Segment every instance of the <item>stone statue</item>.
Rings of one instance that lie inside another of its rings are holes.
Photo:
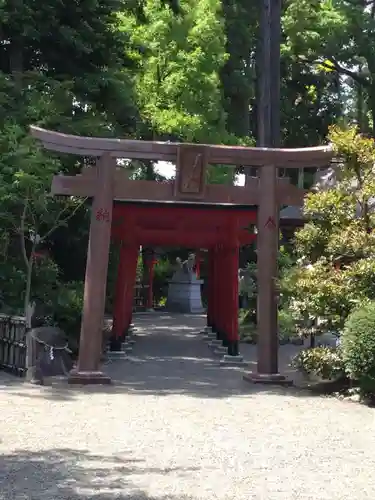
[[[178,270],[185,274],[189,276],[193,275],[194,271],[195,261],[195,253],[190,253],[187,260],[183,261],[178,257],[177,256],[176,261],[178,265]]]
[[[201,299],[201,285],[203,281],[198,279],[194,270],[196,260],[194,252],[193,254],[192,252],[184,262],[180,258],[176,258],[177,268],[169,282],[167,302],[167,310],[176,312],[191,313],[202,313],[204,309],[203,310]]]

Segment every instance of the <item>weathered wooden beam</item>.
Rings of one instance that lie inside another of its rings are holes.
[[[162,182],[142,180],[128,180],[125,170],[117,170],[115,176],[114,199],[119,201],[123,200],[134,201],[185,201],[194,202],[188,195],[175,197],[174,181]],[[251,178],[245,186],[232,186],[216,184],[206,185],[204,203],[213,204],[257,205],[259,201],[259,182],[258,178]],[[51,192],[52,195],[73,196],[92,197],[95,192],[95,175],[86,175],[68,176],[58,175],[53,177]],[[279,205],[302,205],[306,191],[297,188],[282,178],[277,181],[277,200]]]
[[[51,190],[52,195],[70,196],[89,197],[93,197],[95,194],[95,188],[96,184],[94,179],[88,180],[79,175],[75,176],[68,176],[58,175],[53,177],[52,181]]]
[[[167,161],[176,163],[178,153],[179,143],[157,142],[122,139],[114,139],[91,137],[83,137],[59,133],[32,126],[30,131],[34,137],[42,142],[45,148],[50,150],[84,156],[100,156],[104,154],[108,154],[113,157],[133,159],[147,159]],[[307,148],[285,149],[273,148],[214,145],[202,145],[207,150],[207,162],[211,164],[241,165],[250,166],[274,165],[276,167],[286,167],[291,168],[328,166],[333,156],[331,145]],[[189,146],[184,143],[184,147]]]
[[[143,245],[156,246],[181,246],[203,248],[209,248],[220,243],[225,244],[227,240],[225,233],[219,235],[216,233],[199,230],[196,234],[186,232],[182,232],[178,230],[142,230],[138,229],[130,234],[128,230],[117,228],[112,232],[112,236],[115,241],[136,242]],[[256,235],[248,233],[244,231],[240,231],[237,236],[237,241],[240,246],[250,244],[256,239]]]

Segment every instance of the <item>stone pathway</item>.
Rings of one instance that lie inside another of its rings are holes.
[[[139,331],[130,361],[118,360],[106,365],[106,370],[118,382],[112,387],[71,388],[61,383],[53,387],[31,387],[0,373],[0,500],[115,500],[215,500],[365,500],[375,497],[375,414],[373,409],[331,398],[315,397],[297,390],[254,386],[243,381],[241,369],[219,367],[207,346],[196,334],[203,322],[201,317],[177,316],[139,315],[136,321]],[[254,361],[255,348],[245,345],[242,352],[249,361]],[[281,349],[284,370],[292,348],[284,345]]]

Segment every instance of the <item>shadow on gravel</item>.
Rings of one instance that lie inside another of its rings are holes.
[[[152,368],[148,366],[147,370],[136,368],[128,371],[127,376],[115,377],[117,369],[123,370],[123,363],[132,364],[131,362],[122,362],[118,361],[113,363],[114,366],[106,370],[112,377],[113,382],[112,386],[69,386],[65,380],[56,382],[49,386],[37,387],[21,383],[8,385],[8,396],[26,398],[45,399],[62,403],[72,401],[82,394],[101,394],[114,395],[118,394],[166,397],[181,395],[203,399],[217,399],[233,397],[245,397],[250,400],[259,395],[274,395],[283,397],[290,396],[301,398],[321,397],[321,392],[314,392],[298,387],[287,387],[257,384],[253,384],[243,380],[244,371],[240,368],[218,367],[213,361],[191,360],[184,360],[177,368],[169,358],[152,358]],[[0,390],[6,390],[6,386],[1,386]],[[204,370],[204,376],[198,375]]]
[[[48,451],[34,452],[20,450],[8,455],[2,455],[0,461],[0,499],[9,500],[27,499],[48,500],[81,500],[85,499],[96,500],[156,500],[156,498],[137,488],[134,483],[137,476],[150,474],[164,476],[170,474],[177,479],[198,470],[194,468],[176,468],[162,469],[142,467],[142,460],[133,459],[126,451],[123,455],[116,455],[111,457],[94,455],[84,450],[60,449],[53,449]],[[191,496],[158,495],[157,500],[194,500]]]
[[[313,397],[318,395],[307,391],[302,391],[296,388],[287,388],[248,383],[243,380],[244,371],[256,370],[256,346],[242,345],[241,350],[247,363],[246,367],[219,366],[220,357],[216,357],[198,332],[204,325],[202,316],[158,314],[138,315],[135,321],[138,330],[132,354],[125,360],[112,360],[103,366],[104,371],[111,377],[114,383],[110,386],[71,387],[60,381],[50,387],[23,390],[21,380],[11,383],[10,392],[21,397],[44,398],[62,402],[74,399],[77,394],[91,394],[95,393],[169,396],[184,395],[203,399],[207,398],[252,397],[258,394],[272,394],[282,396],[291,395],[297,397]],[[290,378],[295,378],[295,373],[289,367],[290,358],[299,350],[292,346],[281,346],[280,351],[280,370]],[[0,393],[3,386],[0,381]]]

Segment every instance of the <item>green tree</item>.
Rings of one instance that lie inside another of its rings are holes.
[[[243,0],[223,0],[222,4],[226,42],[227,58],[220,72],[220,76],[224,99],[224,109],[226,114],[227,130],[237,138],[246,138],[255,133],[254,124],[250,122],[251,112],[251,107],[254,103],[256,78],[255,71],[255,58],[257,39],[258,9],[256,4]]]
[[[0,2],[0,30],[3,42],[0,46],[0,211],[2,223],[1,256],[2,275],[12,278],[2,288],[3,301],[22,308],[20,301],[27,299],[34,267],[33,252],[37,244],[52,245],[54,232],[77,206],[74,200],[55,200],[48,196],[52,174],[61,171],[77,172],[82,166],[82,161],[62,156],[58,159],[52,155],[43,153],[29,137],[28,125],[35,124],[61,131],[86,135],[114,135],[134,130],[136,113],[132,100],[132,80],[135,68],[127,34],[120,26],[119,10],[124,4],[116,0],[74,3],[56,2],[48,3],[21,0],[17,2],[6,1]],[[74,233],[81,232],[80,228],[71,224],[69,229]],[[85,219],[85,211],[81,211],[80,222]],[[21,288],[23,293],[13,293]]]
[[[366,130],[367,108],[371,116],[372,133],[374,133],[375,121],[375,47],[374,43],[375,23],[375,2],[365,0],[324,0],[320,2],[313,0],[289,0],[284,19],[284,25],[287,38],[287,44],[289,48],[301,64],[309,63],[314,65],[315,71],[338,74],[341,78],[341,83],[347,85],[348,81],[352,88],[351,94],[356,108],[356,117],[362,129]]]
[[[223,140],[225,136],[225,116],[223,112],[219,73],[225,61],[226,56],[223,24],[220,11],[220,2],[216,0],[187,1],[180,4],[180,8],[177,15],[170,7],[160,0],[146,0],[143,5],[142,16],[123,16],[123,22],[127,31],[132,33],[132,44],[141,48],[142,56],[139,61],[141,68],[137,78],[137,97],[142,120],[146,127],[140,130],[143,137],[182,139],[191,142],[211,142]]]
[[[335,127],[331,129],[330,138],[342,163],[336,168],[335,181],[330,187],[322,187],[315,192],[308,195],[304,207],[304,214],[310,220],[296,235],[295,239],[298,262],[282,279],[282,289],[291,296],[290,305],[299,320],[321,318],[322,329],[340,331],[349,313],[358,303],[375,297],[375,255],[374,251],[375,235],[375,216],[372,209],[373,204],[374,182],[373,167],[375,159],[375,148],[373,140],[361,136],[354,128],[342,130]]]

